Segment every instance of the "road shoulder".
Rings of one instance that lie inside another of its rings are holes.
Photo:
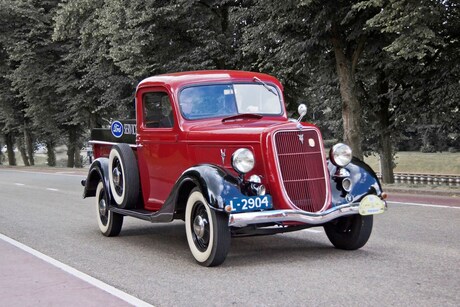
[[[149,305],[126,294],[127,300],[116,296],[94,285],[95,280],[101,284],[105,284],[88,276],[93,282],[91,283],[70,273],[72,271],[77,271],[18,242],[0,234],[0,273],[0,306],[101,306],[105,305],[112,306],[124,306],[141,305],[147,306]],[[122,292],[110,286],[106,285],[118,294]]]

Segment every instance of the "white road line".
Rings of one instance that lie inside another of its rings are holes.
[[[389,204],[405,205],[414,206],[428,207],[441,208],[447,208],[456,209],[460,209],[460,207],[451,206],[441,205],[426,204],[418,203],[397,202],[393,201],[388,201]]]
[[[46,188],[46,190],[51,191],[60,191],[58,189],[52,188]]]
[[[25,184],[21,183],[15,183],[15,185],[20,186],[25,186]]]
[[[11,170],[5,169],[0,168],[0,171],[3,172],[17,172],[33,174],[53,175],[56,176],[71,176],[86,177],[87,174],[82,174],[76,173],[72,174],[64,172],[58,172],[54,173],[50,172],[34,171],[15,170]]]
[[[149,307],[154,307],[150,304],[126,293],[95,278],[88,275],[52,258],[33,249],[0,233],[0,239],[9,243],[17,247],[42,260],[56,267],[61,269],[70,274],[112,295],[119,298],[124,301],[134,306]]]

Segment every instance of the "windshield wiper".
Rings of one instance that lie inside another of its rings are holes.
[[[257,77],[253,77],[253,81],[256,82],[260,83],[261,84],[270,92],[276,96],[278,96],[278,94],[274,89],[270,87],[264,82]]]

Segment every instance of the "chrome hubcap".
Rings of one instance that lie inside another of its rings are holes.
[[[121,185],[120,184],[120,181],[121,173],[118,168],[114,168],[112,173],[113,175],[113,183],[117,186]]]
[[[197,237],[197,238],[202,239],[205,233],[205,229],[207,222],[202,216],[198,215],[199,216],[196,216],[194,220],[193,227],[194,232]]]
[[[104,198],[102,198],[101,200],[100,198],[99,205],[99,212],[101,216],[106,216],[107,214],[107,205]]]
[[[192,211],[192,216],[190,222],[192,230],[192,234],[193,240],[197,249],[201,252],[205,252],[208,248],[210,243],[211,235],[210,222],[208,214],[206,208],[204,204],[198,201],[193,205],[194,207]]]

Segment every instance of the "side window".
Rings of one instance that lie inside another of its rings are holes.
[[[151,92],[143,94],[143,108],[144,126],[147,128],[169,128],[173,127],[174,123],[174,118],[170,101],[167,92]]]

